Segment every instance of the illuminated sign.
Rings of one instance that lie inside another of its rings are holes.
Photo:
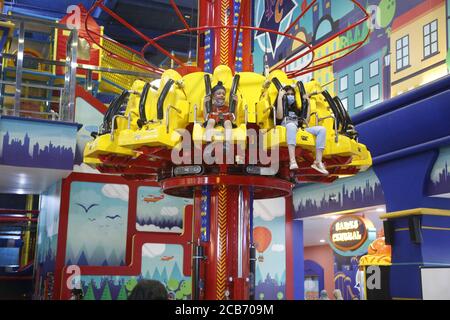
[[[333,223],[330,228],[330,239],[333,245],[338,249],[342,251],[352,251],[357,249],[361,247],[366,241],[368,236],[368,232],[365,220],[361,217],[357,216],[342,216]]]

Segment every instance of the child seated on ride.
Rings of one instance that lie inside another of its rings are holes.
[[[212,107],[210,111],[206,116],[206,141],[211,143],[212,139],[213,130],[216,125],[223,126],[225,130],[225,147],[229,147],[228,146],[231,141],[232,129],[233,126],[232,123],[235,119],[235,115],[229,110],[229,106],[225,106],[225,102],[226,90],[221,81],[219,81],[216,86],[211,89],[211,96],[206,96],[204,100],[205,102],[204,110],[207,110],[206,106],[208,102],[212,100]],[[233,94],[233,99],[237,102],[237,96]]]
[[[286,132],[288,148],[290,160],[290,170],[294,170],[298,169],[298,165],[296,161],[295,153],[296,141],[296,136],[299,126],[299,121],[303,121],[300,117],[300,109],[298,109],[295,99],[295,91],[293,87],[289,86],[286,86],[279,91],[277,103],[276,115],[277,119],[282,121],[280,124],[286,128]],[[306,127],[304,130],[316,136],[316,158],[314,162],[311,166],[314,169],[323,174],[328,175],[329,173],[322,162],[323,149],[325,149],[326,135],[326,129],[322,126],[315,126],[311,127]],[[309,124],[310,110],[307,111],[307,119],[304,119],[304,124]],[[283,99],[287,99],[287,109],[285,112],[283,105]],[[305,98],[310,99],[307,95]],[[308,104],[307,103],[309,109],[309,102]]]

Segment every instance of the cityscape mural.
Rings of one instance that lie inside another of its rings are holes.
[[[77,126],[58,124],[50,125],[36,121],[19,120],[8,118],[2,118],[0,121],[0,164],[7,165],[46,168],[72,170],[74,162],[75,139],[77,130]]]
[[[315,47],[315,60],[329,55],[333,59],[347,52],[335,54],[331,53],[363,40],[370,30],[370,35],[362,47],[325,68],[297,77],[300,81],[309,81],[314,78],[324,85],[331,94],[339,96],[350,115],[355,114],[389,98],[398,95],[447,75],[450,64],[447,36],[449,35],[448,13],[450,0],[358,0],[370,15],[369,21],[341,34],[329,42],[323,42],[364,17],[361,11],[351,0],[317,0],[312,4],[313,0],[302,0],[274,1],[256,0],[254,14],[255,26],[288,33],[301,39]],[[299,42],[276,34],[257,31],[255,35],[254,63],[256,72],[263,72],[265,60],[270,67],[299,56],[307,48]],[[285,68],[285,71],[297,70],[307,65],[312,59],[312,54],[306,54]],[[294,20],[312,3],[310,8],[297,23],[291,26]],[[325,62],[329,58],[324,58],[319,63]]]
[[[294,189],[293,194],[294,209],[296,218],[303,217],[332,212],[335,212],[384,204],[384,196],[381,184],[371,168],[368,171],[360,173],[356,176],[339,179],[328,185],[310,184]]]
[[[430,179],[427,190],[428,195],[437,196],[450,196],[450,147],[446,148],[442,148],[430,174]]]

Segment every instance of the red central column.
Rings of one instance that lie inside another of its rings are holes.
[[[232,29],[226,28],[222,28],[214,30],[214,45],[213,66],[214,68],[221,64],[229,66],[233,69],[234,61],[231,61],[232,49]],[[231,26],[233,23],[233,0],[216,0],[214,3],[213,26]]]
[[[205,276],[205,299],[211,300],[236,299],[248,299],[249,295],[249,272],[250,268],[249,253],[249,241],[250,237],[249,222],[249,192],[247,187],[220,185],[211,190],[210,211],[210,240],[206,247]]]
[[[194,193],[194,205],[195,215],[192,240],[194,245],[195,255],[193,254],[193,290],[196,299],[219,300],[225,299],[242,300],[248,300],[250,295],[250,267],[251,203],[254,199],[287,196],[291,195],[292,183],[274,177],[225,175],[217,175],[174,177],[162,181],[161,186],[165,193],[170,195],[185,196],[190,194],[191,189]]]
[[[240,5],[240,11],[242,15],[241,26],[251,26],[252,18],[252,0],[243,0],[235,4],[234,0],[201,0],[198,5],[198,26],[203,27],[207,26],[211,27],[230,26],[234,26],[234,28],[217,28],[211,29],[203,33],[204,39],[211,37],[213,38],[202,46],[200,41],[197,50],[198,48],[198,66],[203,69],[210,59],[212,60],[212,69],[221,64],[227,65],[234,70],[235,62],[233,59],[233,45],[234,41],[232,32],[237,30],[233,20],[238,11],[235,12],[234,5]],[[252,44],[251,30],[241,28],[242,36],[242,55],[243,71],[253,71],[253,64],[251,48]]]

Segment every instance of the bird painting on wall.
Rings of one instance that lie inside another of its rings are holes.
[[[78,203],[75,204],[79,206],[86,212],[84,213],[88,213],[90,209],[94,207],[100,205],[95,203],[94,203],[86,207],[85,205]]]
[[[121,218],[121,216],[117,214],[113,216],[107,216],[104,218],[114,220],[117,218]]]

